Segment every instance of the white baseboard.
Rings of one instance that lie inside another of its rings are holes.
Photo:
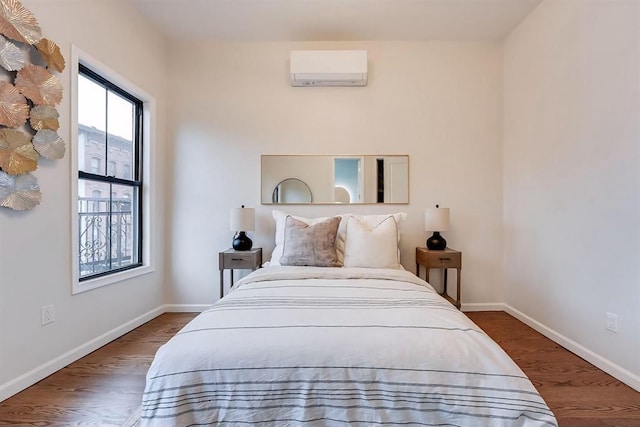
[[[550,339],[580,357],[634,389],[640,392],[640,377],[586,348],[581,345],[521,312],[508,305],[505,305],[505,311]]]
[[[167,304],[158,307],[120,326],[115,328],[96,338],[84,344],[79,346],[60,356],[6,383],[0,385],[0,402],[14,395],[70,364],[147,322],[166,312],[201,312],[211,307],[211,304]]]
[[[164,306],[160,306],[120,326],[115,328],[96,338],[71,350],[52,360],[43,364],[20,376],[6,383],[0,385],[0,402],[8,398],[43,379],[73,362],[81,358],[125,334],[158,316],[164,312]]]
[[[488,311],[505,311],[505,305],[502,303],[472,303],[468,304],[462,304],[461,311],[465,312]]]

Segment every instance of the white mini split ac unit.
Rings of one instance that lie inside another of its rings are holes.
[[[290,73],[292,86],[367,86],[367,50],[306,50],[304,51],[290,51]]]

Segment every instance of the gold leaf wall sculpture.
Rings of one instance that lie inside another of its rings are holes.
[[[32,107],[30,114],[30,127],[35,130],[48,129],[56,131],[59,129],[59,114],[55,108],[55,107],[47,105],[40,105]]]
[[[25,54],[17,45],[0,35],[0,65],[8,71],[16,71],[21,69],[25,64]]]
[[[49,159],[59,159],[63,158],[65,151],[65,146],[64,142],[55,131],[47,129],[42,129],[37,132],[32,141],[34,149],[43,157]]]
[[[34,171],[37,167],[38,154],[35,149],[31,141],[31,136],[19,130],[6,128],[0,130],[0,167],[5,172],[12,175],[25,174],[23,173]]]
[[[57,44],[50,40],[43,37],[36,45],[38,51],[48,66],[59,72],[63,71],[65,67],[65,61],[63,57]]]
[[[59,128],[59,114],[54,106],[61,102],[63,94],[62,84],[50,71],[62,72],[65,67],[65,61],[58,44],[42,36],[41,29],[36,17],[17,0],[0,0],[0,64],[7,78],[0,74],[0,206],[16,210],[26,210],[31,209],[40,203],[41,193],[36,177],[30,173],[38,168],[38,158],[59,159],[65,155],[65,141],[56,133]],[[33,63],[29,63],[29,58],[35,58]],[[28,118],[30,126],[26,126]],[[31,56],[30,51],[36,54]]]
[[[19,92],[17,88],[10,83],[2,81],[0,81],[0,125],[11,127],[16,127],[24,125],[29,115],[29,107],[24,96]]]
[[[41,198],[41,194],[39,186],[35,177],[30,173],[14,176],[8,174],[4,172],[0,171],[0,206],[10,208],[16,210],[25,210],[30,209],[39,204]]]
[[[32,45],[36,43],[42,38],[40,26],[34,15],[28,10],[17,0],[0,0],[0,33],[12,39],[23,43]]]
[[[17,74],[15,81],[15,86],[24,96],[28,98],[36,105],[56,105],[61,101],[63,89],[61,84],[58,79],[49,72],[46,68],[31,64],[26,64]]]

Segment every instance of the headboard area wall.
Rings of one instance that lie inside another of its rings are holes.
[[[502,240],[494,237],[502,234],[502,49],[500,43],[406,42],[328,42],[306,43],[278,42],[191,42],[188,50],[183,43],[173,42],[168,66],[172,91],[171,126],[172,151],[166,172],[172,176],[168,207],[171,234],[168,249],[169,300],[182,304],[199,304],[215,301],[218,282],[217,253],[228,248],[232,237],[228,224],[229,209],[243,205],[256,208],[255,230],[249,233],[255,247],[262,247],[267,260],[274,246],[274,223],[270,212],[283,206],[261,204],[261,156],[274,154],[407,155],[410,163],[408,204],[372,204],[286,205],[291,213],[307,217],[345,213],[370,214],[407,212],[401,231],[401,261],[405,268],[415,270],[415,246],[425,246],[424,209],[438,204],[451,208],[451,227],[445,236],[450,246],[464,252],[465,303],[491,303],[502,300]],[[289,52],[298,49],[365,49],[368,53],[368,84],[364,87],[291,87],[289,72]]]

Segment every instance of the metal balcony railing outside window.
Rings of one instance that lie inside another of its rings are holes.
[[[132,201],[128,198],[111,198],[79,197],[78,202],[79,220],[78,225],[80,249],[79,254],[80,278],[127,267],[137,263],[136,255],[137,251],[134,230],[136,223],[132,209]]]

